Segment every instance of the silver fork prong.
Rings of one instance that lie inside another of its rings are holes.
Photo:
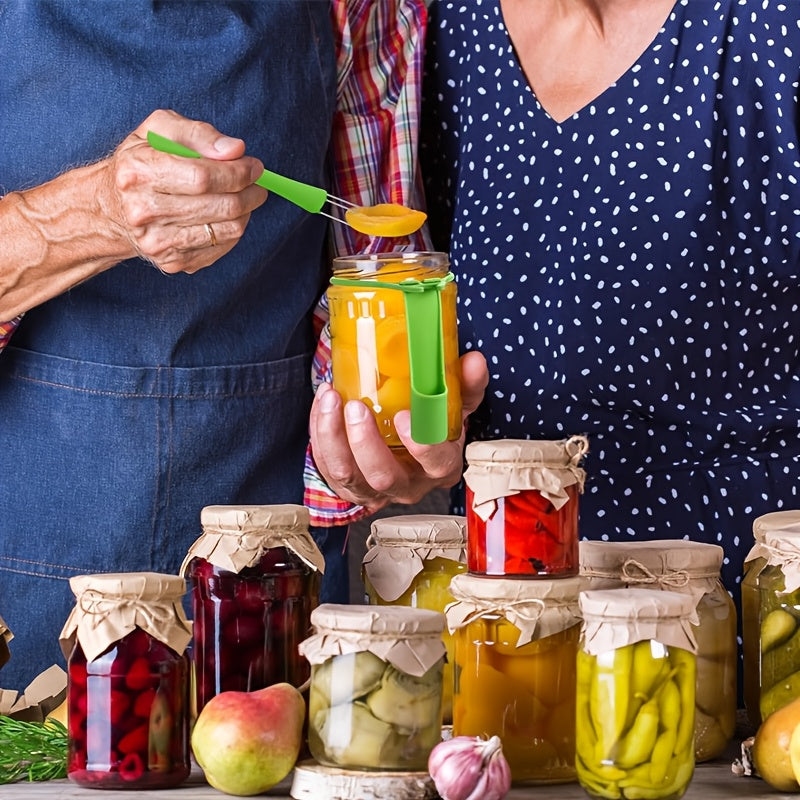
[[[350,202],[338,197],[328,194],[327,197],[327,202],[331,205],[344,209],[354,208],[358,207],[354,203]]]
[[[348,224],[347,222],[339,217],[334,216],[323,211],[320,211],[319,214],[331,220],[347,226]]]

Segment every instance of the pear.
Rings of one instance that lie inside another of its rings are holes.
[[[800,784],[794,772],[790,747],[794,731],[800,724],[800,698],[797,698],[770,714],[762,723],[756,732],[752,750],[752,758],[758,774],[774,789],[784,792],[800,792]],[[795,746],[800,749],[800,738]],[[800,767],[800,757],[797,763]]]
[[[263,793],[283,780],[291,771],[297,761],[302,743],[305,714],[305,702],[300,692],[288,683],[279,683],[253,692],[224,691],[214,697],[202,708],[191,734],[192,749],[197,762],[202,769],[209,784],[220,791],[237,796],[249,796]]]

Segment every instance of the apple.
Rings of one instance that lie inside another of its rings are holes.
[[[204,705],[197,719],[191,735],[192,750],[210,785],[224,793],[240,796],[256,795],[267,791],[285,778],[295,765],[302,745],[305,713],[305,702],[300,692],[289,683],[279,683],[256,691],[224,691],[215,696]]]

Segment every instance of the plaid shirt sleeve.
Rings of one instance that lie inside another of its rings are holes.
[[[21,315],[8,322],[0,322],[0,354],[2,352],[10,340],[13,333],[18,326],[22,317]]]
[[[427,15],[425,0],[330,0],[337,59],[337,105],[334,116],[331,149],[331,193],[361,206],[395,202],[414,208],[425,208],[417,166],[417,150],[424,44]],[[312,525],[323,527],[346,524],[367,515],[365,508],[342,501],[325,483],[316,468],[310,446],[306,452],[304,502],[310,512]],[[363,236],[344,225],[331,224],[331,240],[335,254],[431,249],[427,228],[412,237],[396,239]],[[314,315],[320,337],[311,372],[314,386],[331,379],[327,296],[322,297]]]

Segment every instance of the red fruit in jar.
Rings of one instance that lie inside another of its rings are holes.
[[[113,724],[119,724],[126,714],[131,705],[131,701],[128,694],[119,690],[113,689],[110,694],[110,701],[109,718]]]
[[[156,694],[156,690],[152,688],[148,688],[138,694],[134,702],[133,708],[133,712],[137,717],[144,718],[149,718],[152,704]]]
[[[128,688],[135,690],[141,690],[150,686],[152,678],[148,659],[144,657],[137,657],[131,664],[126,672],[125,681]]]
[[[118,745],[120,751],[126,754],[133,753],[146,752],[148,747],[148,739],[149,731],[148,724],[142,724],[121,738]]]
[[[144,773],[144,764],[140,755],[136,752],[129,752],[119,764],[119,773],[122,779],[126,781],[133,781],[141,778]]]

